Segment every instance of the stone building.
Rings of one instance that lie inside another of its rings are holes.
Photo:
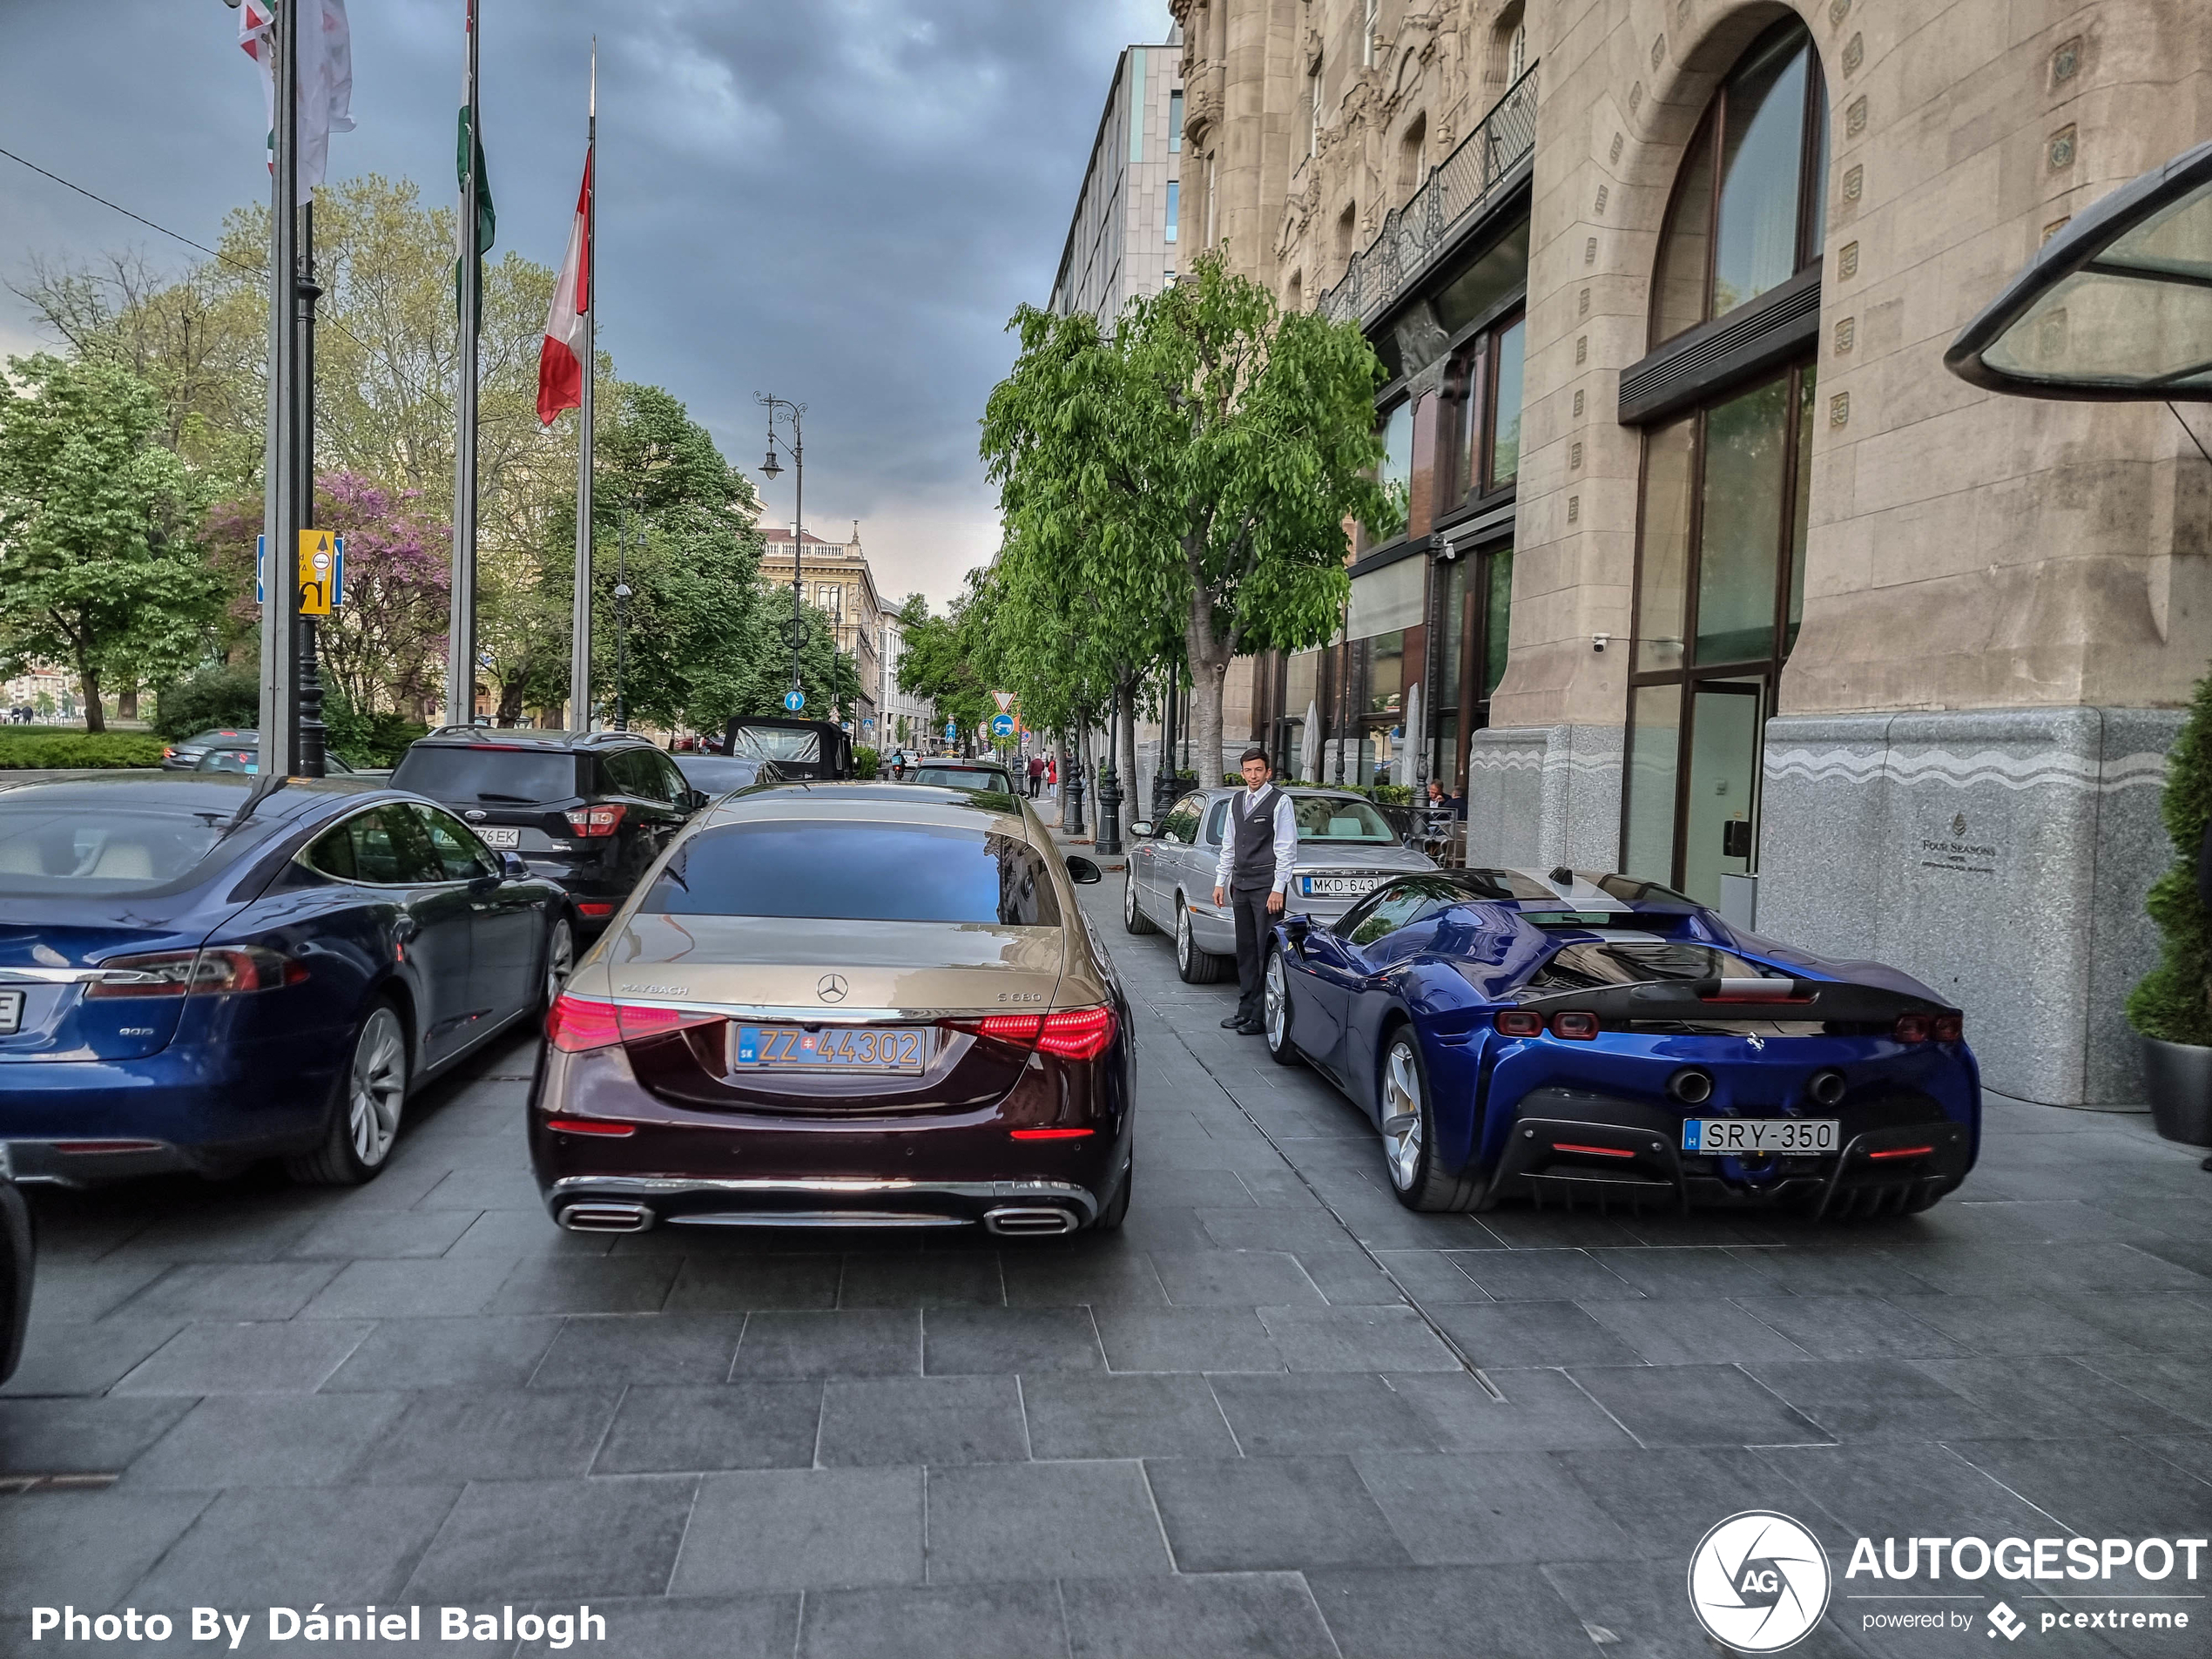
[[[879,713],[884,705],[884,678],[880,647],[885,616],[854,520],[850,539],[844,544],[832,543],[806,531],[799,575],[804,601],[827,614],[839,651],[856,661],[861,689],[860,706],[846,712],[855,744],[874,747],[879,735]],[[792,579],[792,531],[787,528],[764,527],[760,578],[774,589],[787,594]]]
[[[1401,522],[1356,540],[1347,640],[1261,667],[1252,732],[1292,759],[1311,709],[1349,777],[1423,769],[1467,792],[1471,861],[1615,867],[1723,904],[1772,935],[1894,962],[1961,1001],[1992,1087],[2040,1102],[2121,1106],[2141,1097],[2121,1001],[2155,948],[2141,897],[2168,857],[2156,813],[2164,752],[2211,644],[2204,559],[2212,472],[2166,408],[2020,401],[1985,395],[1941,368],[1946,343],[2072,212],[2212,133],[2212,7],[2161,0],[1175,0],[1186,44],[1185,246],[1214,248],[1286,302],[1359,320],[1392,374],[1377,407]],[[1425,712],[1409,743],[1402,716],[1417,685]]]
[[[1088,311],[1110,324],[1130,299],[1157,293],[1175,280],[1179,248],[1181,154],[1184,111],[1178,41],[1158,44],[1132,44],[1122,51],[1115,68],[1055,275],[1049,308],[1061,314]]]

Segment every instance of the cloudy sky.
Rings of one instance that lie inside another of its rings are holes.
[[[842,537],[857,516],[887,597],[920,588],[942,600],[995,545],[994,499],[975,458],[976,418],[1012,353],[1001,327],[1020,301],[1045,301],[1119,47],[1166,37],[1165,0],[482,0],[484,130],[502,245],[550,265],[561,260],[580,169],[590,37],[600,37],[600,339],[627,377],[667,385],[710,428],[733,463],[757,469],[764,444],[757,389],[807,404],[808,527]],[[266,193],[260,88],[223,0],[107,0],[65,5],[0,0],[0,146],[198,241],[211,244],[228,208]],[[463,0],[352,0],[357,132],[332,140],[331,177],[376,171],[450,192]],[[125,246],[182,266],[196,254],[0,158],[0,275],[20,280],[29,254],[84,256]],[[21,302],[0,291],[0,354],[37,344]],[[772,516],[790,516],[789,472],[765,493]]]

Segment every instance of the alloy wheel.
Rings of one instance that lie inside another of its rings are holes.
[[[1187,976],[1193,961],[1194,941],[1192,937],[1187,907],[1178,906],[1177,914],[1176,951],[1178,966]]]
[[[550,936],[547,948],[545,999],[548,1007],[559,996],[573,970],[575,955],[573,930],[570,923],[564,916],[556,921]]]
[[[1280,1053],[1284,1048],[1286,1033],[1287,988],[1282,957],[1278,951],[1270,954],[1264,980],[1264,1019],[1266,1041],[1271,1052]]]
[[[1385,1062],[1382,1124],[1386,1162],[1393,1185],[1401,1191],[1410,1190],[1418,1177],[1424,1144],[1421,1085],[1414,1055],[1403,1038],[1392,1044]]]
[[[356,1043],[348,1085],[349,1130],[354,1153],[363,1165],[374,1169],[383,1163],[395,1139],[404,1102],[407,1069],[403,1030],[397,1016],[389,1007],[380,1006],[372,1012]]]

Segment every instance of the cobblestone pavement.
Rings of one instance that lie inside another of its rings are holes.
[[[30,1653],[28,1606],[255,1612],[242,1652],[269,1649],[267,1607],[424,1606],[426,1650],[538,1652],[520,1640],[439,1643],[434,1609],[590,1606],[608,1621],[604,1652],[646,1656],[1472,1656],[1710,1655],[1683,1598],[1688,1553],[1715,1521],[1752,1507],[1797,1516],[1836,1551],[1856,1534],[2205,1534],[2212,1518],[2212,1178],[2141,1121],[1993,1103],[1981,1169],[1929,1215],[1871,1225],[1507,1210],[1481,1217],[1411,1216],[1389,1196],[1366,1120],[1313,1077],[1217,1028],[1233,991],[1180,984],[1165,941],[1123,934],[1116,874],[1088,895],[1136,1003],[1141,1045],[1137,1197],[1119,1238],[1022,1243],[563,1235],[539,1206],[518,1130],[532,1050],[523,1039],[420,1100],[392,1168],[361,1191],[310,1192],[258,1180],[37,1197],[44,1247],[29,1358],[0,1403],[0,1469],[118,1477],[97,1489],[50,1483],[0,1498],[0,1653]],[[1797,1653],[1876,1658],[1993,1650],[1981,1625],[1956,1635],[1870,1635],[1842,1582],[1827,1621]],[[2044,1653],[2202,1653],[2195,1634],[2037,1635]],[[2032,1584],[2003,1586],[2024,1617],[2053,1607]]]

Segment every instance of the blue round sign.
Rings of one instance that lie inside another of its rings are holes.
[[[1010,737],[1014,734],[1016,724],[1014,717],[1008,713],[1001,713],[993,718],[991,728],[994,736],[1000,738]]]
[[[782,705],[786,711],[796,713],[801,711],[805,705],[805,695],[799,689],[794,688],[786,693],[782,700]]]

